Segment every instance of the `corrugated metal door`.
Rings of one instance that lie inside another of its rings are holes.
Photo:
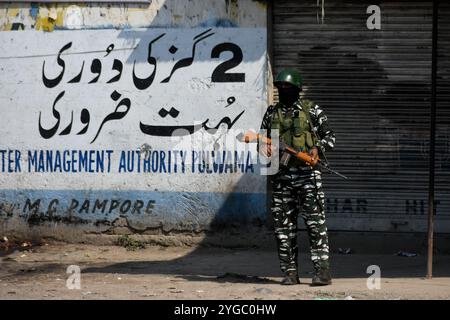
[[[334,168],[352,178],[347,181],[326,173],[324,185],[327,197],[327,211],[330,229],[340,230],[393,231],[426,231],[427,200],[428,194],[428,160],[430,113],[432,6],[431,1],[377,1],[381,16],[381,29],[369,30],[366,23],[371,14],[366,10],[374,1],[348,0],[303,1],[287,0],[273,1],[272,16],[272,30],[273,70],[274,74],[284,67],[298,68],[303,75],[305,95],[323,107],[337,136],[336,148],[328,157]],[[449,165],[448,159],[445,166],[437,167],[437,172],[447,179],[438,179],[438,196],[436,232],[450,232]],[[440,130],[438,141],[447,148],[445,155],[449,155],[449,117],[448,100],[448,89],[441,97],[438,113],[446,114],[446,119],[439,122]],[[448,46],[439,53],[448,58],[442,66],[447,68],[441,86],[449,85],[448,68],[449,39],[439,42]],[[449,26],[447,17],[445,29],[448,35]],[[446,169],[446,176],[441,173]]]

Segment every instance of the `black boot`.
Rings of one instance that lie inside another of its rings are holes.
[[[314,276],[312,279],[312,286],[322,286],[329,285],[333,282],[332,281],[329,269],[321,269],[317,271],[316,271]]]
[[[289,271],[287,272],[286,272],[285,276],[282,281],[281,284],[284,285],[291,285],[300,284],[300,280],[299,280],[297,271]]]

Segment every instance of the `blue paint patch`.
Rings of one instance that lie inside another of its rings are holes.
[[[9,189],[0,191],[0,220],[17,215],[27,220],[31,217],[38,222],[51,221],[58,221],[69,223],[88,223],[111,222],[121,216],[144,227],[154,226],[156,221],[158,225],[182,225],[189,224],[199,226],[205,226],[209,224],[246,223],[263,219],[266,214],[266,193],[226,193],[192,192],[153,191],[131,190],[124,191],[110,190],[57,190]]]
[[[104,24],[105,25],[91,26],[81,26],[81,28],[80,29],[76,29],[77,31],[80,30],[122,30],[133,29],[132,25],[126,24],[122,25]],[[65,30],[74,31],[74,29],[68,28],[65,26],[56,26],[55,24],[55,30]]]
[[[37,3],[32,3],[31,6],[29,13],[30,11],[30,16],[35,19],[37,18],[39,11],[39,7]]]

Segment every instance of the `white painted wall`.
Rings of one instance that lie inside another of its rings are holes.
[[[2,110],[0,121],[0,218],[3,229],[12,230],[21,222],[78,225],[82,222],[108,229],[119,217],[126,218],[129,227],[141,230],[157,227],[188,230],[207,228],[211,222],[265,219],[266,180],[251,163],[256,160],[254,146],[238,144],[230,135],[223,141],[227,128],[245,130],[259,127],[267,102],[266,21],[265,5],[254,1],[211,1],[206,8],[203,1],[153,1],[149,7],[126,5],[77,5],[13,8],[2,7],[0,14],[0,48],[0,106]],[[234,153],[227,153],[221,161],[232,165],[212,173],[202,172],[201,151],[211,155],[215,144],[221,152],[238,150],[240,168],[234,166]],[[155,133],[142,129],[146,126],[197,126],[194,134],[186,134],[183,139],[166,136],[162,127]],[[214,80],[212,72],[234,57],[235,61],[227,73],[236,73],[240,79],[229,79],[226,74]],[[133,79],[133,68],[135,77],[146,78],[154,72],[154,78],[146,88],[138,88]],[[135,155],[133,171],[123,170],[123,157],[131,154]],[[80,154],[92,155],[92,170],[80,165]],[[97,153],[105,156],[103,170],[95,170]],[[60,75],[61,79],[53,86],[45,85],[44,78],[54,79]],[[169,81],[165,81],[180,60],[187,64],[175,70]],[[102,67],[99,78],[92,83],[98,64]],[[149,170],[144,170],[144,155],[149,155]],[[219,130],[213,134],[205,129],[217,126]],[[64,165],[64,157],[72,166],[69,171]],[[107,83],[119,73],[119,81]],[[70,81],[81,73],[80,81]],[[163,109],[174,113],[165,115]]]

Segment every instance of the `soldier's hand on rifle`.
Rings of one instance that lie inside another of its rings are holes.
[[[270,144],[261,143],[260,148],[259,147],[260,153],[261,153],[266,157],[271,157],[273,153],[274,154],[276,150],[274,145]]]
[[[314,147],[311,151],[310,153],[312,160],[315,160],[318,156],[318,151],[317,147]]]

